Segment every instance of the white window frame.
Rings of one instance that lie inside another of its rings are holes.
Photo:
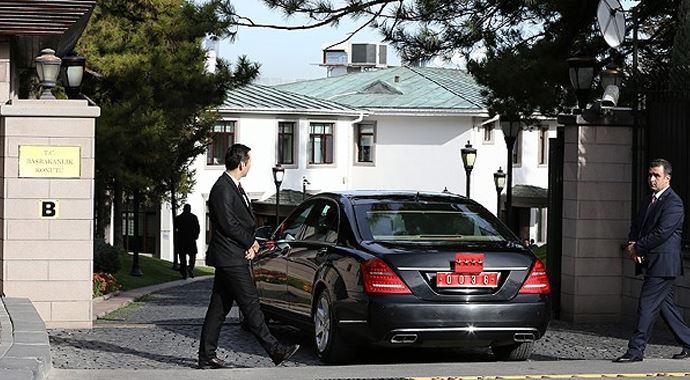
[[[354,165],[359,166],[376,166],[376,156],[377,134],[377,123],[374,121],[368,121],[366,122],[362,122],[355,124],[354,137]],[[371,126],[373,129],[373,141],[371,149],[371,155],[372,161],[359,161],[360,129],[361,126]]]

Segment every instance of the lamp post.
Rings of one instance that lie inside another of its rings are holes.
[[[505,187],[506,179],[506,174],[502,170],[500,166],[498,171],[494,173],[494,182],[497,194],[497,208],[496,215],[500,220],[501,200],[501,195],[502,191]]]
[[[594,68],[596,64],[596,60],[594,58],[586,57],[575,57],[567,59],[567,61],[569,68],[569,76],[571,83],[575,90],[578,103],[578,114],[582,110],[586,108],[589,94],[594,76]]]
[[[302,199],[303,201],[306,197],[306,186],[310,184],[310,183],[307,178],[303,176],[302,185]]]
[[[280,220],[279,213],[280,191],[280,187],[283,181],[284,175],[284,168],[280,164],[276,164],[272,169],[273,176],[274,182],[276,189],[276,197],[275,220],[275,227],[277,228]]]
[[[43,91],[38,99],[56,99],[50,90],[56,85],[56,81],[60,71],[61,63],[61,59],[55,55],[55,51],[51,49],[48,48],[41,50],[40,55],[34,59],[39,80]]]
[[[504,134],[504,138],[507,149],[507,179],[506,202],[506,223],[513,231],[512,214],[512,185],[513,151],[514,145],[521,127],[521,121],[508,118],[505,120],[501,119],[500,124],[501,124],[501,128]]]
[[[471,172],[473,168],[476,158],[476,149],[472,147],[469,141],[468,141],[464,148],[461,149],[461,155],[463,163],[464,168],[466,173],[466,197],[470,199],[470,184]]]
[[[79,98],[80,88],[82,83],[86,59],[82,56],[72,52],[62,58],[63,77],[64,87],[68,98],[73,99]]]

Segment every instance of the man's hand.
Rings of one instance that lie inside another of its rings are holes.
[[[625,249],[626,254],[635,262],[639,264],[643,263],[644,257],[639,255],[638,256],[635,246],[635,241],[630,241],[632,242],[628,242],[628,244],[626,248]]]
[[[245,253],[245,258],[250,261],[255,257],[256,253],[257,252],[253,251],[250,247]]]
[[[258,242],[255,240],[251,247],[245,252],[245,257],[246,259],[251,261],[256,255],[260,247]]]

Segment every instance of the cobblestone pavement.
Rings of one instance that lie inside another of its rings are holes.
[[[195,367],[201,326],[208,303],[212,282],[211,278],[151,294],[143,300],[110,315],[110,320],[98,320],[92,330],[49,330],[53,367],[75,369],[175,369]],[[547,360],[612,359],[624,352],[631,328],[614,325],[575,325],[553,320],[545,337],[536,342],[531,361]],[[239,328],[236,306],[224,324],[219,344],[218,356],[237,367],[273,367],[272,363],[251,334]],[[358,361],[362,364],[420,363],[451,362],[455,361],[478,362],[494,360],[489,350],[416,350],[412,349],[384,350],[367,350]],[[308,366],[321,365],[315,354],[311,336],[288,326],[271,323],[271,329],[279,339],[291,343],[300,343],[302,347],[286,366]],[[647,350],[646,358],[668,358],[679,350],[670,334],[657,326],[658,333]]]

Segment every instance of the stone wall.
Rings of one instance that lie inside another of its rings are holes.
[[[100,113],[100,108],[88,106],[85,100],[15,100],[0,107],[0,141],[1,145],[0,170],[4,183],[0,195],[0,265],[0,289],[8,297],[28,297],[48,327],[91,328],[92,312],[93,197],[94,187],[94,145],[95,119]],[[33,177],[19,178],[19,145],[56,147],[63,146],[80,147],[80,173],[77,178]],[[48,218],[41,214],[41,205],[45,200],[56,201],[59,206],[57,216]]]
[[[561,317],[576,322],[615,321],[620,319],[623,306],[622,293],[624,267],[630,266],[624,260],[620,245],[627,240],[630,217],[631,187],[631,147],[632,129],[628,127],[594,126],[571,126],[565,126],[563,229]]]

